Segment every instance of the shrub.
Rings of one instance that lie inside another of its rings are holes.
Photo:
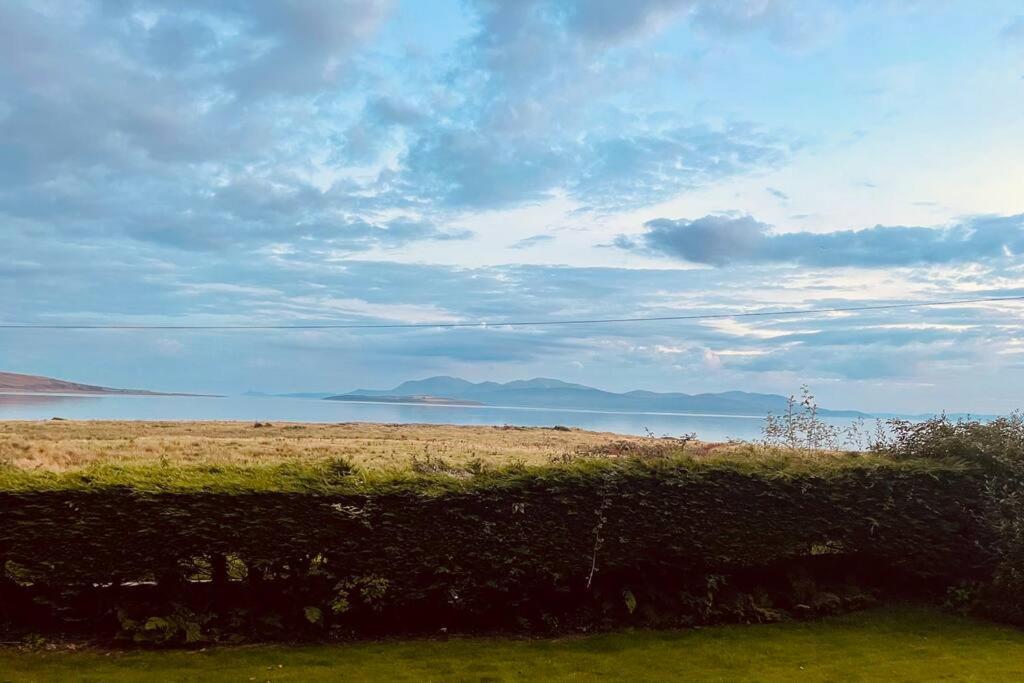
[[[860,418],[843,427],[831,424],[819,417],[819,408],[808,386],[803,385],[799,400],[794,394],[788,397],[786,411],[779,415],[768,414],[762,429],[762,442],[764,446],[809,451],[834,451],[842,449],[858,450],[880,450],[886,444],[886,431],[882,422],[876,419],[874,433],[867,431],[864,419]]]
[[[836,449],[838,441],[838,430],[820,419],[815,398],[805,384],[801,389],[801,397],[799,401],[793,394],[788,397],[786,411],[781,415],[768,414],[763,428],[764,444],[768,446],[781,446],[792,449],[805,449],[809,450],[826,449]]]
[[[980,470],[982,501],[978,520],[991,532],[985,536],[984,550],[992,557],[994,572],[989,583],[972,587],[968,601],[962,588],[950,595],[960,605],[970,604],[975,610],[1017,623],[1024,623],[1024,416],[1020,412],[986,422],[966,419],[954,420],[941,416],[919,423],[897,420],[889,421],[891,437],[883,449],[894,459],[965,463]]]
[[[890,436],[879,448],[895,459],[940,460],[958,460],[981,466],[988,471],[1006,474],[1019,471],[1024,472],[1024,416],[1020,412],[985,422],[967,419],[952,420],[944,415],[921,422],[912,422],[904,420],[888,420]]]
[[[26,631],[85,628],[99,634],[118,632],[173,643],[238,634],[256,638],[309,637],[337,634],[503,628],[578,629],[625,623],[667,626],[718,621],[756,621],[825,613],[866,603],[879,591],[944,591],[947,585],[987,576],[986,556],[978,551],[978,484],[970,469],[953,463],[895,462],[873,457],[827,463],[695,461],[669,456],[576,461],[568,464],[452,472],[437,459],[423,460],[420,474],[370,474],[338,464],[332,477],[317,468],[196,469],[141,468],[62,475],[11,473],[0,478],[0,557],[6,578],[0,585],[0,621]]]

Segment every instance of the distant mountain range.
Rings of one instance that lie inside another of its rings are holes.
[[[780,395],[734,391],[696,394],[635,391],[616,393],[554,379],[540,378],[503,383],[491,382],[474,383],[457,377],[439,376],[420,380],[408,381],[388,390],[359,389],[345,394],[329,392],[300,392],[276,394],[250,391],[244,395],[255,397],[277,397],[348,402],[403,403],[443,406],[482,406],[659,413],[679,413],[735,415],[762,417],[770,413],[781,414],[787,409],[787,397]],[[0,402],[21,395],[117,395],[209,397],[209,394],[155,392],[150,390],[113,388],[39,376],[0,371]],[[926,419],[936,414],[865,413],[860,411],[820,408],[819,415],[834,417],[862,417]],[[983,420],[995,416],[986,414],[945,413],[951,420],[963,417]]]
[[[57,394],[106,394],[129,395],[174,396],[199,396],[196,394],[163,393],[138,389],[120,389],[74,382],[46,377],[6,372],[0,372],[0,392],[36,394],[48,393]]]
[[[414,403],[436,405],[459,405],[464,406],[483,405],[479,402],[424,395],[379,395],[343,394],[339,395],[332,392],[300,392],[273,394],[250,390],[242,395],[249,397],[268,397],[306,399],[323,399],[335,401],[391,403]]]
[[[390,390],[359,389],[342,395],[328,396],[325,400],[384,402],[405,402],[431,404],[459,402],[469,404],[510,407],[640,412],[688,413],[763,416],[769,413],[779,414],[787,409],[787,398],[781,395],[752,393],[739,391],[695,394],[636,391],[616,393],[554,379],[540,378],[503,383],[491,382],[474,383],[460,378],[441,376],[405,382]],[[819,413],[824,416],[849,417],[868,416],[858,411],[821,409]]]

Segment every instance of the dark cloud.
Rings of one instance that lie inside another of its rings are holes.
[[[711,215],[695,220],[656,219],[646,224],[647,232],[638,238],[619,237],[614,244],[622,248],[646,248],[656,252],[694,262],[720,266],[736,261],[749,261],[755,257],[760,243],[765,239],[770,226],[759,222],[749,216]]]
[[[948,228],[881,226],[866,229],[818,233],[803,232],[774,233],[770,226],[745,215],[708,215],[698,219],[656,219],[645,224],[646,232],[637,237],[620,236],[614,244],[625,249],[641,249],[691,262],[719,266],[747,263],[762,264],[785,263],[819,267],[885,267],[1002,261],[1019,257],[1024,251],[1024,215],[977,217]]]

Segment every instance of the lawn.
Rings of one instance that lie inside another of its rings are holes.
[[[686,631],[639,631],[552,640],[529,640],[498,638],[454,638],[446,642],[423,640],[360,643],[343,645],[248,646],[190,651],[131,651],[26,652],[0,648],[0,682],[45,681],[320,681],[353,680],[421,681],[580,680],[826,681],[1004,681],[1024,679],[1024,631],[916,607],[892,607],[815,621],[758,626],[735,626]]]

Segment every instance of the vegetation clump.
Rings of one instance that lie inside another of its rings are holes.
[[[147,644],[178,644],[245,639],[348,637],[355,634],[505,629],[545,632],[584,631],[624,624],[664,626],[799,619],[853,609],[891,598],[923,597],[959,608],[1022,621],[1024,428],[1020,415],[987,423],[939,418],[920,425],[892,421],[867,450],[819,450],[832,438],[816,424],[812,400],[771,424],[764,444],[701,445],[690,438],[595,438],[583,432],[487,429],[494,440],[566,439],[528,459],[513,450],[500,462],[480,456],[488,442],[462,445],[457,453],[411,429],[388,428],[391,443],[407,442],[402,466],[382,467],[330,446],[313,458],[263,461],[152,458],[133,464],[120,458],[59,470],[23,467],[34,441],[15,434],[0,451],[14,455],[0,473],[0,631],[50,633],[75,630]],[[323,439],[319,426],[286,432],[276,425],[265,432]],[[146,447],[145,434],[133,434],[122,448]],[[167,428],[170,439],[190,439],[180,425]],[[245,438],[231,427],[219,436],[227,442]],[[48,428],[74,434],[78,426],[67,423]]]
[[[843,430],[820,420],[813,395],[803,386],[800,400],[791,395],[785,414],[767,418],[764,430],[766,446],[782,445],[790,449],[815,450],[854,446],[897,462],[930,462],[961,465],[973,473],[977,488],[977,501],[973,506],[967,501],[975,495],[961,495],[977,522],[979,547],[986,556],[990,571],[984,580],[966,580],[949,587],[946,604],[959,611],[986,615],[1024,625],[1024,413],[1018,412],[986,421],[966,418],[952,419],[943,414],[920,422],[898,419],[877,422],[873,433],[868,435],[860,421]]]
[[[920,423],[898,420],[889,421],[891,436],[881,449],[895,460],[928,460],[945,463],[958,462],[980,471],[982,506],[975,512],[986,530],[983,547],[990,556],[994,568],[989,581],[964,583],[950,589],[950,602],[962,610],[982,613],[1024,625],[1024,414],[1017,412],[989,421],[963,419],[953,420],[943,415]]]

